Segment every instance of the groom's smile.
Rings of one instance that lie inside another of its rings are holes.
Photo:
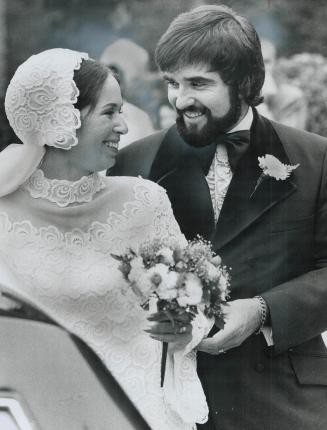
[[[210,114],[207,108],[203,107],[191,106],[182,110],[176,109],[177,116],[176,121],[179,127],[183,127],[190,133],[199,133],[208,123],[208,114]]]
[[[189,125],[192,126],[196,125],[199,127],[203,126],[207,122],[207,118],[206,116],[208,109],[203,106],[199,107],[200,106],[191,106],[187,108],[182,110],[176,108],[177,116],[177,118],[183,118],[185,125]]]
[[[201,112],[188,111],[190,110],[186,111],[185,110],[184,114],[186,117],[191,119],[198,118],[198,117],[203,115],[203,113]]]

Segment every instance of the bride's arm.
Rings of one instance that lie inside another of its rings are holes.
[[[155,227],[155,232],[156,238],[161,239],[176,239],[181,246],[184,246],[188,243],[185,237],[182,233],[178,224],[174,216],[171,204],[168,197],[165,189],[158,185],[154,183],[155,187],[153,191],[157,194],[156,202],[157,200],[157,206],[155,211],[154,218],[153,222]]]
[[[174,327],[164,312],[158,312],[150,316],[151,327],[148,331],[151,337],[159,341],[169,343],[171,352],[175,350],[182,350],[186,353],[195,348],[208,333],[213,325],[213,321],[208,320],[201,312],[190,322],[182,315],[177,318],[174,325]],[[176,239],[181,246],[185,246],[188,242],[182,233],[173,213],[172,207],[165,190],[156,184],[154,191],[159,195],[153,200],[158,202],[153,221],[155,227],[154,231],[156,236],[152,239]]]

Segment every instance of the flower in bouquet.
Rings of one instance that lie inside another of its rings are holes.
[[[161,281],[158,285],[156,292],[157,295],[160,300],[171,300],[176,299],[177,295],[176,285],[178,280],[178,276],[176,272],[172,271],[167,271],[167,272],[164,277],[162,277]]]
[[[189,306],[193,306],[201,304],[203,294],[201,281],[197,275],[193,273],[186,273],[183,280],[182,287],[178,289],[178,294],[176,300],[179,306],[183,308],[187,308]]]
[[[174,250],[168,247],[164,247],[164,248],[158,250],[156,255],[162,263],[167,265],[169,266],[174,264]]]

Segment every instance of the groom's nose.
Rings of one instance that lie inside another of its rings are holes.
[[[188,108],[194,105],[194,96],[193,98],[191,92],[182,88],[178,88],[180,89],[175,90],[169,99],[171,104],[178,110],[183,110]]]

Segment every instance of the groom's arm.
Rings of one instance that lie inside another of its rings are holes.
[[[263,296],[269,306],[276,353],[281,352],[290,347],[297,345],[306,341],[326,330],[327,326],[327,314],[326,310],[327,298],[327,153],[325,153],[319,195],[316,208],[315,219],[314,242],[313,252],[314,270],[313,270],[274,288],[264,293]]]

